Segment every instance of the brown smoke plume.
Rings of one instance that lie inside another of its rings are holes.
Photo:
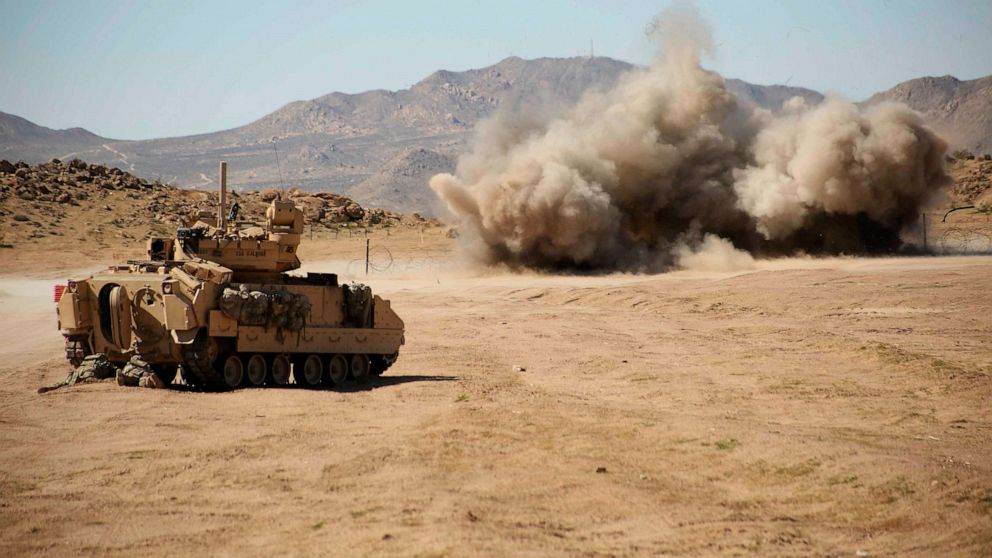
[[[739,106],[721,76],[700,66],[699,55],[711,45],[705,24],[691,7],[677,5],[658,16],[653,27],[662,40],[661,55],[650,68],[630,72],[609,92],[587,94],[572,110],[546,123],[505,112],[480,125],[472,151],[461,158],[455,175],[438,174],[429,183],[460,222],[472,255],[484,262],[547,268],[661,269],[676,264],[703,245],[735,247],[756,254],[890,251],[899,247],[898,232],[949,181],[942,168],[946,144],[922,125],[919,116],[904,105],[888,104],[864,110],[835,97],[810,110],[797,98],[789,101],[781,114]]]

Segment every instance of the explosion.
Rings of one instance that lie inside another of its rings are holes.
[[[919,115],[902,104],[885,104],[864,109],[835,97],[812,109],[795,97],[778,113],[739,105],[720,75],[700,66],[700,55],[712,48],[706,25],[691,7],[675,6],[658,15],[652,28],[661,41],[660,53],[651,67],[627,73],[611,91],[587,93],[569,112],[544,123],[528,115],[501,113],[479,125],[472,150],[460,158],[455,174],[436,174],[429,184],[457,218],[471,254],[482,262],[541,268],[656,270],[676,265],[688,255],[717,246],[722,254],[742,250],[754,255],[886,252],[899,248],[899,231],[950,182],[942,167],[947,144],[924,126]]]

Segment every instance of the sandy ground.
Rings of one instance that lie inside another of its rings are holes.
[[[659,275],[565,276],[470,272],[453,266],[450,241],[409,233],[375,241],[390,249],[369,281],[407,321],[407,344],[398,362],[381,380],[341,392],[274,389],[205,393],[120,388],[112,382],[75,386],[39,396],[34,390],[65,376],[50,287],[73,262],[56,254],[32,268],[0,274],[0,555],[231,555],[574,556],[681,555],[991,555],[992,535],[992,257],[778,260],[736,273],[677,272]],[[311,269],[363,275],[363,238],[310,243]]]

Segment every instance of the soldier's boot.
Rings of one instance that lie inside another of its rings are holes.
[[[167,387],[164,381],[157,375],[153,373],[148,373],[141,376],[139,383],[139,387],[158,389],[164,389]]]

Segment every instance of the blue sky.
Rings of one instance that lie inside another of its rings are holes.
[[[596,54],[644,64],[653,56],[653,42],[643,35],[648,22],[668,1],[545,0],[457,1],[345,1],[295,2],[183,0],[170,1],[0,0],[5,30],[0,34],[0,109],[53,128],[81,126],[106,137],[138,139],[208,132],[243,125],[293,100],[313,98],[333,91],[358,92],[375,88],[405,88],[438,69],[461,70],[485,66],[512,55],[526,57],[587,55],[592,40]],[[915,76],[951,74],[965,80],[992,74],[992,0],[916,1],[700,0],[695,3],[712,27],[718,51],[704,63],[724,75],[763,84],[786,83],[839,93],[856,101]]]

